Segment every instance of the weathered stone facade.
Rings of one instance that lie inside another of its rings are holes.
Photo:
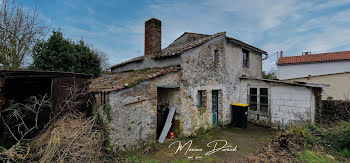
[[[163,126],[162,120],[171,106],[176,108],[171,130],[175,132],[176,137],[196,136],[199,131],[208,130],[215,126],[229,124],[232,120],[231,103],[249,103],[249,88],[254,87],[259,88],[263,87],[268,89],[268,110],[264,113],[256,111],[249,111],[249,121],[271,127],[284,127],[293,123],[300,124],[302,119],[314,122],[315,104],[315,98],[312,91],[312,87],[299,84],[286,83],[270,81],[262,81],[262,58],[266,52],[227,36],[224,32],[213,35],[209,35],[190,33],[185,33],[166,48],[149,56],[150,54],[116,65],[111,68],[112,72],[119,74],[128,73],[136,71],[138,75],[144,71],[148,73],[161,71],[156,69],[172,66],[178,66],[182,68],[175,72],[168,68],[164,75],[152,78],[148,75],[131,87],[120,87],[122,80],[113,84],[124,89],[113,90],[114,86],[108,87],[108,103],[111,107],[112,120],[109,126],[114,129],[110,134],[112,144],[121,149],[128,149],[155,142]],[[248,66],[243,63],[243,51],[249,54]],[[94,82],[99,84],[99,79]],[[100,80],[105,81],[106,77]]]
[[[111,144],[120,149],[130,149],[155,142],[156,138],[157,118],[157,94],[158,96],[157,88],[168,85],[179,85],[179,72],[174,72],[152,80],[143,82],[134,86],[130,88],[117,91],[113,91],[108,94],[109,103],[107,104],[111,106],[110,116],[111,114],[112,119],[109,123],[110,131],[109,137],[111,141]]]

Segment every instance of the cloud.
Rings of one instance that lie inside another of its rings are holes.
[[[350,25],[350,8],[349,10],[350,2],[347,0],[327,1],[319,0],[312,1],[292,0],[271,0],[267,1],[255,0],[237,0],[233,1],[225,0],[213,0],[192,1],[180,0],[176,1],[160,0],[148,0],[143,4],[141,9],[128,9],[127,13],[117,15],[113,20],[107,19],[102,19],[103,15],[114,14],[116,13],[104,13],[109,6],[118,5],[116,4],[109,4],[104,6],[103,10],[97,9],[95,5],[82,4],[83,11],[88,12],[88,16],[83,14],[77,15],[69,15],[65,16],[65,23],[63,26],[68,36],[79,40],[82,36],[97,47],[103,50],[108,54],[112,64],[127,60],[143,54],[144,44],[144,21],[152,17],[159,18],[162,22],[162,48],[167,46],[184,32],[193,32],[211,34],[224,31],[230,36],[248,43],[266,51],[270,54],[283,50],[285,56],[298,55],[303,51],[311,51],[312,53],[325,52],[336,50],[342,50],[350,44],[350,29],[346,28]],[[275,69],[276,56],[270,57],[262,63],[265,70]],[[69,1],[64,1],[64,5],[76,11],[80,8],[75,4]],[[129,13],[135,14],[131,17]]]
[[[62,3],[67,7],[74,9],[77,8],[75,4],[73,3],[71,2],[73,1],[67,0]]]
[[[88,7],[87,10],[88,8],[88,13],[90,16],[95,14],[95,12],[92,8]]]

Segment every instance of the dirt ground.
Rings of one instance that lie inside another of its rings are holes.
[[[167,139],[165,143],[156,146],[156,151],[146,155],[141,156],[137,154],[129,157],[131,162],[180,162],[234,162],[240,159],[244,158],[249,154],[254,153],[258,150],[261,150],[264,146],[266,142],[270,139],[275,131],[272,129],[253,125],[249,124],[247,128],[243,129],[234,127],[224,128],[216,128],[204,134],[202,134],[194,138],[178,139]],[[211,154],[207,152],[213,151],[214,147],[219,150],[216,152]],[[182,146],[184,146],[181,150],[177,151],[179,147],[179,141],[180,141]],[[192,143],[190,147],[191,150],[187,151],[189,146],[192,139]],[[226,147],[219,149],[224,146],[227,141]],[[189,143],[185,145],[188,141]],[[211,142],[211,144],[207,144]]]

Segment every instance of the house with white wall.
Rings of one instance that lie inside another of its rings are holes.
[[[278,68],[277,73],[279,79],[286,81],[294,81],[312,83],[317,83],[328,84],[330,87],[325,88],[322,95],[322,99],[331,98],[337,100],[343,100],[350,99],[350,86],[349,88],[350,80],[350,51],[341,51],[339,52],[334,52],[315,54],[311,54],[310,52],[306,52],[299,56],[281,56],[277,63]]]
[[[214,34],[203,34],[186,32],[165,48],[161,48],[161,21],[153,18],[145,22],[145,55],[117,64],[111,67],[112,74],[93,79],[89,91],[95,94],[97,106],[110,106],[109,115],[109,127],[114,129],[110,131],[110,142],[117,148],[125,149],[136,148],[141,145],[155,142],[161,133],[170,108],[175,108],[175,113],[170,130],[178,137],[196,136],[198,132],[222,125],[230,124],[232,120],[232,103],[245,103],[250,105],[248,113],[250,122],[270,127],[284,128],[292,124],[302,124],[308,121],[315,122],[317,95],[315,91],[319,90],[324,85],[301,84],[269,80],[263,80],[262,75],[262,59],[267,56],[267,52],[236,39],[227,36],[225,32]]]

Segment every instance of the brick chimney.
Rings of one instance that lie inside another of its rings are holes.
[[[155,53],[161,51],[161,21],[157,19],[153,18],[151,18],[151,19],[145,22],[145,46],[144,55],[146,58],[150,57]]]

